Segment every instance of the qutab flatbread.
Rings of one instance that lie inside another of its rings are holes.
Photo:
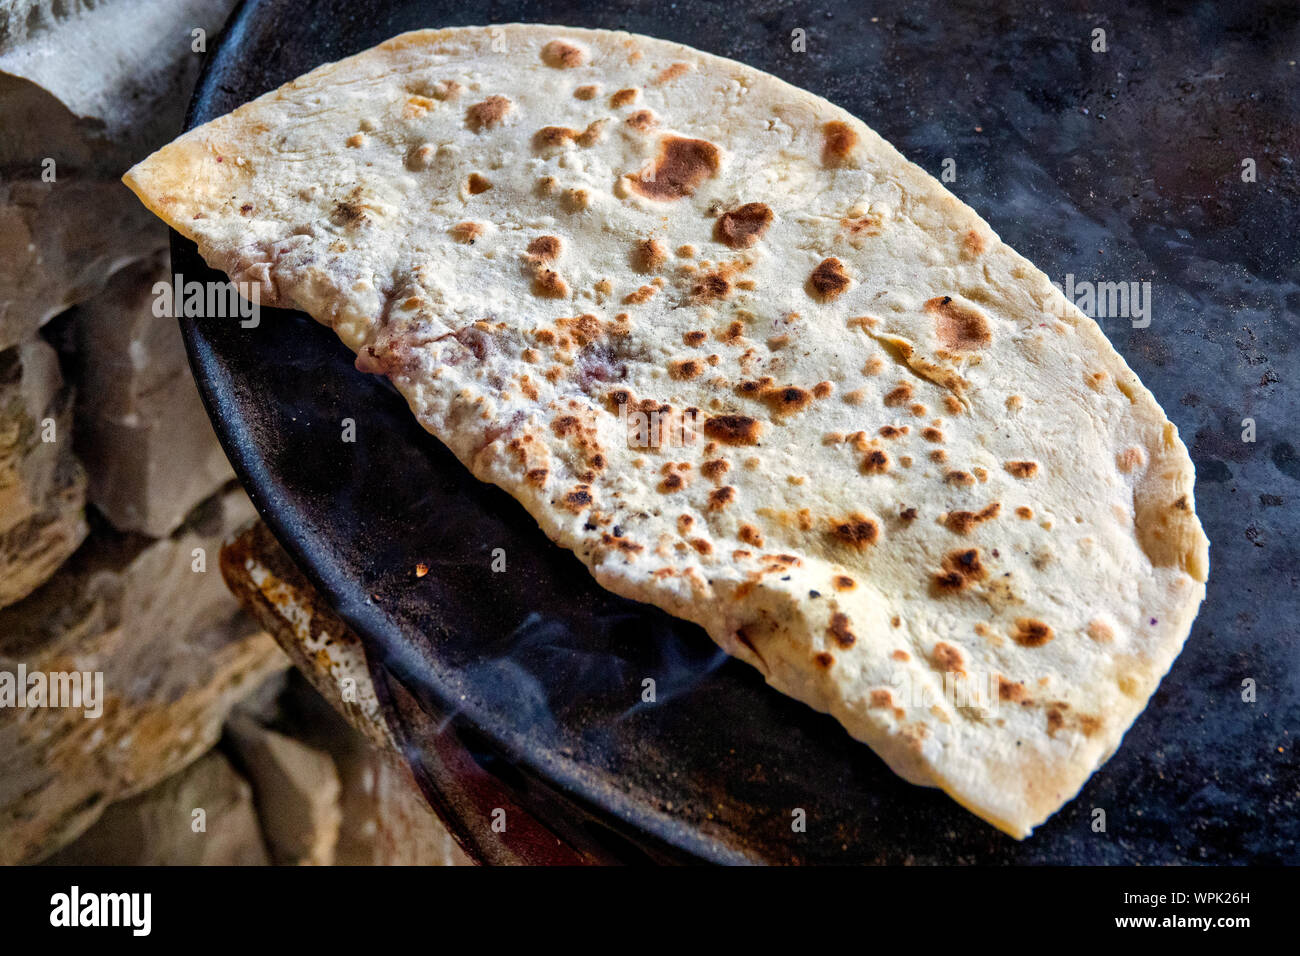
[[[772,686],[834,716],[908,781],[937,787],[992,824],[1020,838],[1068,801],[1116,747],[1179,651],[1204,594],[1209,548],[1193,509],[1193,467],[1174,426],[1096,326],[967,207],[846,111],[756,70],[675,44],[623,33],[519,25],[410,33],[308,75],[178,139],[131,170],[125,180],[151,208],[237,281],[258,283],[262,302],[300,308],[336,330],[364,370],[389,376],[419,419],[477,475],[516,496],[553,540],[577,553],[604,587],[700,624],[724,649],[758,668]]]

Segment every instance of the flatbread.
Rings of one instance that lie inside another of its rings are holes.
[[[639,35],[535,25],[412,32],[308,75],[181,137],[124,177],[145,203],[236,281],[257,283],[262,303],[298,307],[336,330],[364,370],[388,375],[419,419],[477,475],[516,496],[555,542],[577,553],[604,587],[700,624],[729,653],[757,667],[773,687],[833,716],[907,780],[940,788],[993,825],[1021,838],[1071,798],[1114,749],[1180,651],[1204,593],[1209,547],[1193,509],[1194,469],[1175,427],[1097,327],[971,210],[857,119],[832,104],[742,64]]]

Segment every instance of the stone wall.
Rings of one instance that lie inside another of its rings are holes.
[[[124,170],[178,133],[207,42],[217,34],[235,0],[12,0],[0,6],[0,349],[0,863],[266,863],[389,862],[396,854],[368,849],[376,812],[437,827],[409,785],[339,718],[325,738],[284,716],[312,707],[309,684],[284,680],[289,660],[229,594],[217,563],[222,541],[254,517],[206,418],[175,321],[153,315],[154,285],[170,280],[166,231],[119,181]],[[92,708],[52,700],[55,682],[77,674],[103,686]],[[446,862],[439,842],[416,861]]]

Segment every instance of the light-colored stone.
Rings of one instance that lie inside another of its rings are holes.
[[[0,348],[7,348],[26,340],[50,318],[99,291],[109,276],[129,263],[165,248],[167,233],[119,181],[66,179],[52,185],[33,180],[0,183]],[[0,124],[11,122],[0,110]]]
[[[159,537],[171,533],[196,504],[235,476],[215,437],[193,379],[176,319],[153,315],[154,285],[169,279],[166,257],[156,257],[123,269],[110,280],[105,290],[76,309],[73,323],[78,373],[76,442],[89,475],[89,498],[116,527]]]
[[[87,532],[83,509],[87,479],[74,455],[71,422],[71,394],[63,387],[56,352],[40,339],[33,339],[0,354],[0,608],[23,598],[48,579],[83,540]]]
[[[273,674],[261,682],[258,687],[241,700],[232,710],[232,716],[241,715],[267,726],[273,726],[282,716],[281,702],[288,687],[291,669],[287,669]]]
[[[174,135],[181,127],[188,98],[206,52],[233,5],[233,0],[100,0],[92,5],[67,3],[37,4],[52,15],[29,17],[21,31],[10,30],[8,41],[0,40],[0,74],[24,82],[54,98],[69,116],[82,124],[85,137],[97,146],[100,167],[120,162],[126,153],[139,159]],[[60,119],[48,107],[41,117],[47,130]],[[30,155],[48,155],[23,144]],[[196,43],[195,30],[203,31],[202,43]],[[25,130],[15,129],[14,138]]]
[[[176,536],[152,542],[140,537],[98,533],[47,583],[23,601],[0,611],[0,672],[16,673],[20,663],[30,672],[103,672],[103,715],[92,719],[73,708],[0,708],[0,864],[40,859],[85,831],[109,803],[148,789],[210,749],[231,706],[287,662],[272,640],[241,612],[225,587],[216,564],[220,541],[233,527],[251,517],[251,506],[242,492],[231,491],[206,502]]]
[[[235,715],[227,722],[227,732],[242,770],[253,786],[259,818],[274,861],[279,865],[333,865],[341,816],[339,801],[340,787],[338,774],[330,755],[293,738],[269,729],[242,715]]]
[[[0,166],[5,171],[0,183],[0,350],[22,342],[52,316],[96,292],[118,268],[166,246],[166,231],[118,180],[123,171],[171,138],[182,126],[185,107],[203,56],[193,49],[196,28],[213,39],[234,0],[102,0],[96,3],[18,0],[0,6]]]
[[[8,0],[0,6],[0,52],[6,51],[25,40],[29,33],[39,31],[68,16],[94,7],[98,0]]]
[[[144,793],[111,805],[89,830],[46,862],[59,865],[268,865],[269,861],[254,804],[251,786],[219,751],[211,751],[185,769]]]

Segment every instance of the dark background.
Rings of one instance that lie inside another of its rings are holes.
[[[1184,651],[1117,753],[1058,815],[1022,843],[1001,835],[941,794],[906,785],[835,723],[768,689],[748,666],[725,660],[699,630],[599,590],[576,559],[551,545],[514,501],[476,481],[416,424],[391,389],[352,370],[348,350],[304,316],[268,311],[252,333],[216,320],[183,321],[192,359],[224,445],[272,529],[365,639],[379,672],[396,675],[432,715],[450,717],[485,763],[547,814],[555,793],[583,812],[610,846],[616,832],[664,857],[809,862],[1300,863],[1300,778],[1293,748],[1300,719],[1296,542],[1300,463],[1295,447],[1294,343],[1300,320],[1300,198],[1294,164],[1300,156],[1300,29],[1295,4],[1002,3],[426,3],[265,0],[243,4],[214,54],[191,111],[205,121],[321,63],[365,48],[407,28],[524,20],[631,29],[732,57],[826,97],[856,114],[935,176],[947,156],[958,164],[952,190],[1054,280],[1151,281],[1154,314],[1149,329],[1106,318],[1101,326],[1178,425],[1197,465],[1196,505],[1212,544],[1209,594]],[[644,676],[658,680],[659,705],[636,705]],[[176,243],[176,270],[198,273],[192,247]],[[357,444],[339,442],[340,418],[356,418]],[[509,572],[487,571],[494,547],[507,549]],[[791,808],[808,811],[808,833],[790,833]],[[1091,808],[1107,810],[1108,833],[1090,832]],[[1258,182],[1241,182],[1241,161],[1256,160]],[[1096,27],[1105,29],[1109,53],[1090,51]],[[807,30],[807,52],[791,52],[793,29]],[[1242,442],[1242,419],[1256,421],[1257,441]],[[1256,681],[1257,702],[1240,700],[1244,679]],[[410,573],[419,560],[433,567],[423,580]]]

